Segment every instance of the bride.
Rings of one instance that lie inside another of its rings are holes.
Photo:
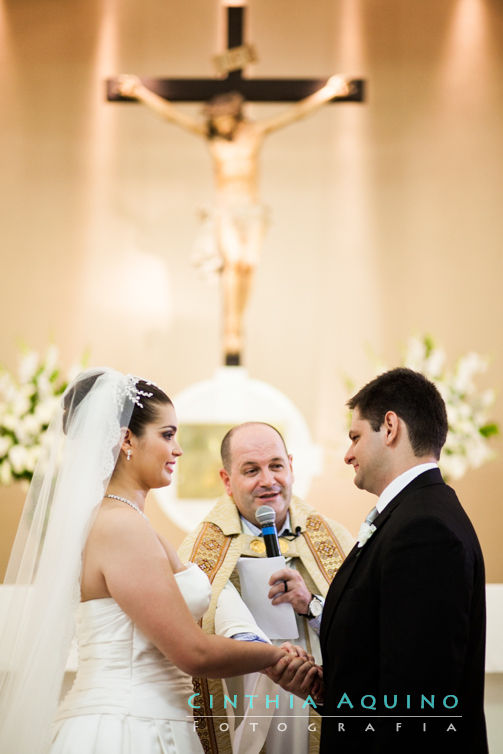
[[[170,398],[154,384],[105,368],[85,371],[66,389],[59,412],[48,431],[45,453],[32,482],[5,578],[11,601],[1,637],[5,667],[0,667],[0,751],[4,754],[156,754],[202,752],[187,701],[192,692],[190,676],[226,677],[264,669],[285,656],[287,650],[260,642],[245,642],[204,634],[197,624],[210,603],[209,580],[197,566],[181,564],[173,547],[153,530],[143,510],[148,490],[170,484],[175,464],[182,452],[176,440],[177,420]],[[79,646],[79,668],[73,686],[57,709],[68,653],[75,627]]]

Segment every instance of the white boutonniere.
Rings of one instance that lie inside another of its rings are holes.
[[[358,535],[357,542],[357,546],[361,549],[370,538],[376,530],[376,526],[374,524],[364,521],[361,525]]]

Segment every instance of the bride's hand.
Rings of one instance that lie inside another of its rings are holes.
[[[289,654],[300,657],[307,661],[314,663],[314,657],[307,653],[305,649],[298,645],[295,645],[289,642],[285,642],[280,645],[280,648],[285,650]]]

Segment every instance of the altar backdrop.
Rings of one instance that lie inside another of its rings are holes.
[[[343,522],[355,534],[373,499],[353,487],[351,470],[344,467],[346,376],[359,385],[375,373],[371,353],[395,366],[409,335],[429,333],[446,349],[450,362],[472,349],[492,358],[480,386],[501,388],[503,373],[501,345],[503,196],[503,7],[498,0],[249,0],[247,38],[256,45],[259,60],[248,69],[252,76],[323,78],[336,71],[367,80],[367,102],[332,106],[267,138],[261,157],[260,199],[270,208],[271,220],[246,320],[245,365],[251,377],[267,382],[287,395],[304,415],[314,442],[323,450],[323,471],[312,483],[309,501],[321,511]],[[141,106],[105,103],[103,79],[118,73],[198,77],[212,75],[211,57],[224,42],[216,0],[35,0],[0,1],[0,86],[2,106],[0,191],[2,280],[0,360],[13,370],[20,339],[42,351],[51,340],[60,347],[63,364],[70,365],[88,348],[91,362],[150,377],[173,394],[212,376],[220,363],[220,303],[218,290],[198,275],[190,261],[197,232],[197,207],[212,204],[212,169],[204,142],[162,121]],[[488,581],[503,582],[500,535],[503,530],[501,440],[493,442],[499,459],[469,473],[455,485],[478,531],[486,557]],[[0,488],[1,552],[4,562],[23,491]],[[152,500],[149,513],[175,543],[182,536]],[[282,105],[248,105],[248,116],[259,119],[281,111]],[[492,414],[503,425],[501,394]],[[201,109],[195,104],[180,106],[195,116]]]

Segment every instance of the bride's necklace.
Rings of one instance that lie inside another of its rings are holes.
[[[142,516],[147,520],[149,519],[145,514],[136,504],[129,500],[124,497],[112,494],[106,494],[105,497],[117,500],[124,503],[128,505],[134,509]]]

